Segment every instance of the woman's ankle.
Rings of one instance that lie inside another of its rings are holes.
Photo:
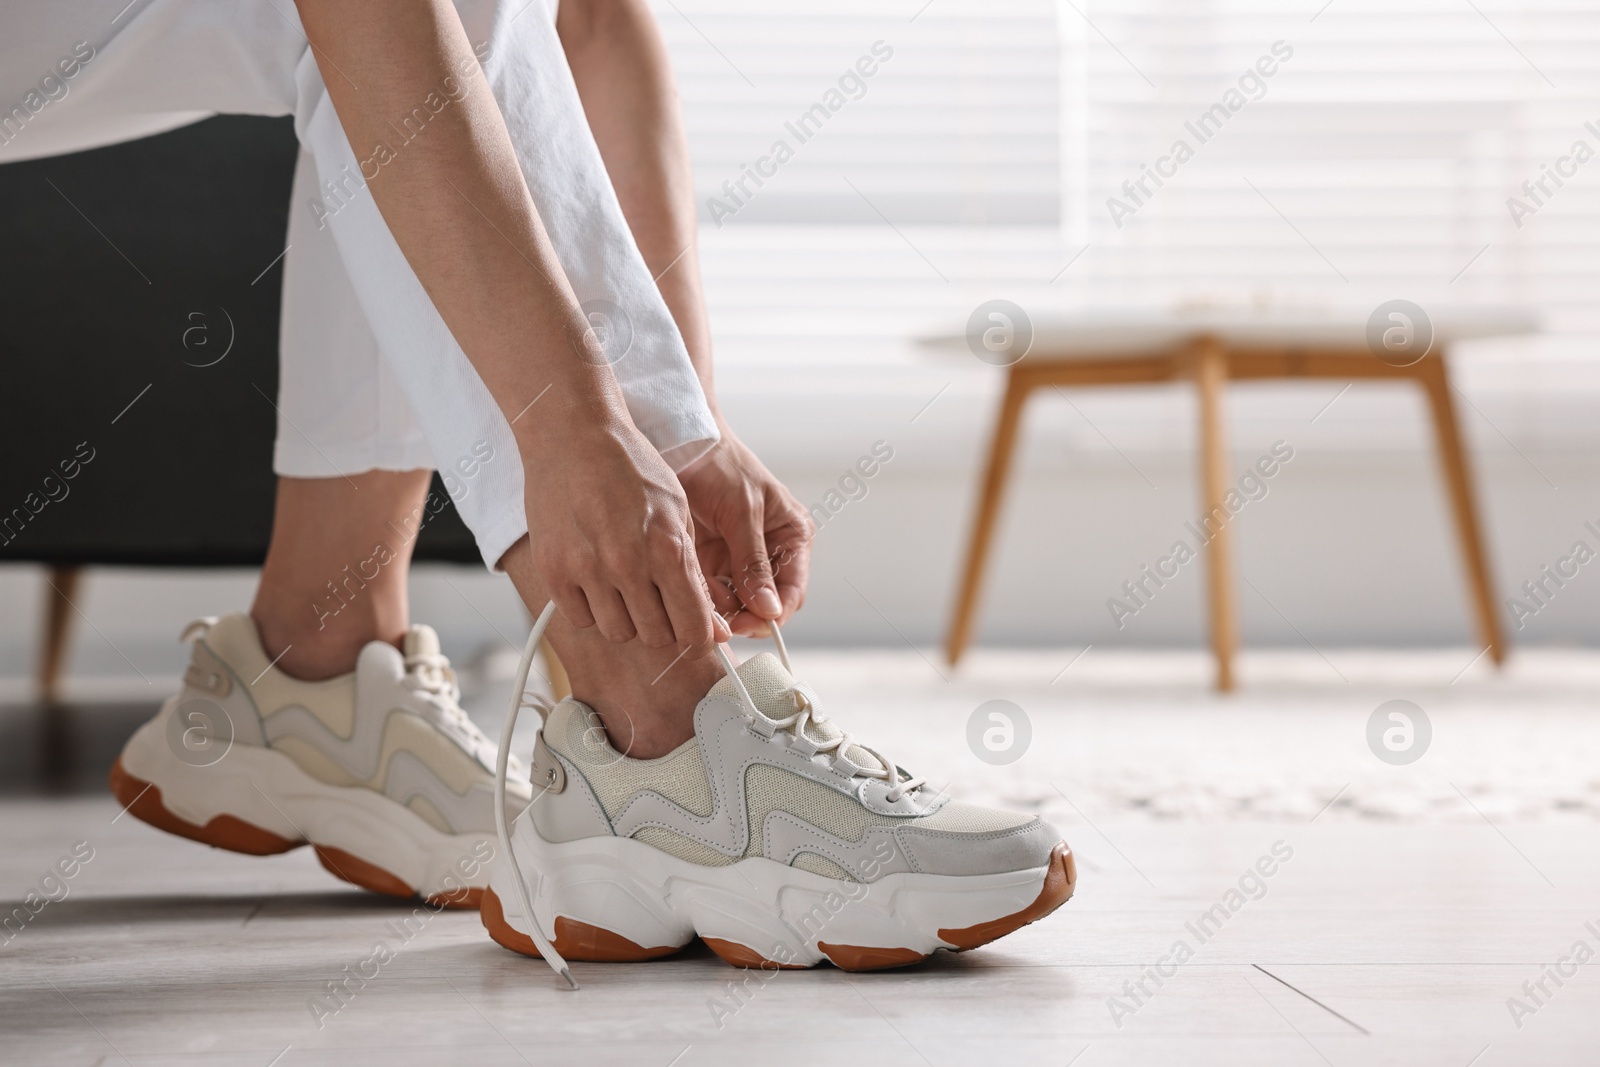
[[[353,672],[362,647],[375,640],[399,645],[409,624],[406,585],[412,542],[398,542],[370,574],[363,566],[374,554],[373,545],[390,541],[395,522],[418,508],[425,497],[430,471],[371,471],[348,477],[307,479],[284,477],[279,478],[272,539],[251,613],[266,655],[287,675],[310,682]]]
[[[324,620],[320,627],[314,620],[298,618],[295,612],[278,609],[258,597],[250,612],[264,651],[277,670],[301,681],[319,681],[354,672],[360,651],[369,643],[381,640],[398,646],[404,632],[403,624],[396,633],[386,632],[379,619],[369,612],[336,620]]]
[[[596,663],[581,664],[576,672],[563,660],[572,681],[574,698],[585,703],[599,715],[611,746],[631,759],[652,759],[669,754],[694,736],[694,712],[701,699],[724,674],[715,656],[693,660],[686,658],[669,664],[652,679],[634,663],[611,665],[615,670],[595,671]],[[634,642],[619,648],[616,654],[635,660],[648,651]]]

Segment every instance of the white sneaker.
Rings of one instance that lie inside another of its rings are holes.
[[[319,682],[297,681],[271,665],[249,616],[232,614],[191,623],[181,638],[194,644],[184,686],[130,739],[110,773],[111,790],[132,815],[160,829],[228,850],[264,856],[311,844],[323,866],[338,877],[376,892],[405,897],[420,895],[436,905],[477,906],[495,848],[494,747],[460,709],[455,679],[432,628],[414,625],[404,638],[404,653],[380,641],[365,645],[354,673]],[[508,780],[507,807],[520,812],[531,795],[525,780]]]
[[[871,970],[917,963],[939,948],[962,950],[988,943],[1052,912],[1072,895],[1075,879],[1074,859],[1057,832],[1038,818],[951,802],[819,716],[815,694],[765,652],[717,683],[695,709],[695,737],[665,757],[633,760],[611,748],[596,714],[570,698],[548,710],[534,754],[532,780],[544,790],[510,828],[510,853],[496,856],[480,912],[495,941],[524,954],[539,955],[528,927],[519,880],[526,884],[541,935],[565,958],[595,961],[643,960],[677,952],[697,935],[723,959],[737,966],[805,968],[827,960],[846,970]]]

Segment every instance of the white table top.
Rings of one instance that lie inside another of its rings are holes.
[[[1130,357],[1163,351],[1203,336],[1212,336],[1231,348],[1255,348],[1286,345],[1367,349],[1368,324],[1375,307],[1230,307],[1170,308],[1126,306],[1074,311],[1024,309],[1031,320],[1033,335],[1030,356]],[[1458,305],[1422,305],[1433,330],[1435,347],[1460,340],[1538,332],[1540,325],[1538,313],[1528,306]],[[923,344],[936,349],[966,352],[969,344],[964,329],[917,339]]]

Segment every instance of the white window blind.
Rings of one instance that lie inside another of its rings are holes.
[[[1080,284],[1099,296],[1167,300],[1265,300],[1414,295],[1419,299],[1536,303],[1557,335],[1589,334],[1596,329],[1600,233],[1600,159],[1582,166],[1569,157],[1576,141],[1600,153],[1600,72],[1592,58],[1600,37],[1600,10],[1578,3],[1421,2],[1404,5],[1341,0],[1293,5],[1163,0],[1070,7],[1063,0],[1064,84],[1065,227],[1069,242],[1091,245]],[[1195,153],[1138,205],[1122,188],[1181,140]],[[1214,128],[1196,129],[1196,119],[1242,84],[1248,83]],[[1506,204],[1514,196],[1535,210],[1517,225]],[[1107,201],[1114,197],[1135,209],[1118,227]],[[1567,176],[1524,191],[1561,160]],[[1246,76],[1265,55],[1273,76]]]
[[[747,3],[736,0],[660,0],[656,9],[672,53],[686,113],[702,223],[702,255],[719,355],[723,366],[837,363],[856,369],[917,361],[905,339],[1024,279],[1045,280],[1060,267],[1060,46],[1053,0],[997,0],[991,3],[888,0]],[[892,53],[803,145],[789,130],[879,43]],[[723,183],[735,181],[779,140],[794,147],[791,158],[727,218],[711,200],[728,201]]]
[[[745,183],[754,194],[735,216],[737,223],[838,223],[883,225],[870,203],[898,224],[1056,224],[1060,200],[1056,69],[1060,57],[1050,0],[994,0],[983,5],[936,0],[918,15],[923,0],[821,0],[812,3],[735,0],[662,0],[657,10],[672,51],[685,104],[703,219],[712,222],[705,204],[712,197],[732,202],[722,188],[783,140],[795,153],[763,187]]]
[[[1534,305],[1544,316],[1545,336],[1472,346],[1457,377],[1501,435],[1537,443],[1554,432],[1600,444],[1587,404],[1600,392],[1600,157],[1577,165],[1574,144],[1600,150],[1600,9],[1572,0],[1423,0],[1400,7],[1371,0],[1267,4],[1206,0],[931,0],[798,3],[661,0],[658,9],[683,91],[701,208],[704,263],[720,354],[730,368],[836,362],[855,372],[899,368],[912,392],[926,389],[925,358],[903,339],[933,327],[958,325],[979,301],[1002,296],[1029,307],[1116,303],[1326,303],[1370,306],[1398,296],[1429,303],[1493,301]],[[801,145],[787,129],[881,40],[894,54]],[[782,139],[795,153],[721,219],[707,206]],[[1134,202],[1125,191],[1182,140],[1194,154]],[[1106,204],[1113,196],[1134,209],[1118,227]],[[1562,186],[1524,187],[1559,166]],[[1506,203],[1515,196],[1532,210],[1516,224]]]

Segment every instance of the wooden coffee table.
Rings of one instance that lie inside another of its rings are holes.
[[[945,647],[948,660],[957,664],[971,638],[984,569],[1010,468],[1023,407],[1036,390],[1047,387],[1112,386],[1194,381],[1199,402],[1200,487],[1205,514],[1220,506],[1231,481],[1221,400],[1227,381],[1276,379],[1379,380],[1415,383],[1427,397],[1454,521],[1461,544],[1480,640],[1495,663],[1504,661],[1504,638],[1492,598],[1490,575],[1469,465],[1462,443],[1447,365],[1450,345],[1465,339],[1536,332],[1537,316],[1528,309],[1488,307],[1429,308],[1420,318],[1404,307],[1393,320],[1386,305],[1382,316],[1371,309],[1167,312],[1135,308],[1032,318],[1031,343],[1018,323],[1011,323],[1014,347],[981,357],[1002,364],[1024,352],[1006,367],[1007,383],[992,441]],[[1238,645],[1232,523],[1224,523],[1207,546],[1211,642],[1216,662],[1216,687],[1226,692],[1234,687],[1233,659]],[[924,339],[940,347],[970,347],[966,333]]]

